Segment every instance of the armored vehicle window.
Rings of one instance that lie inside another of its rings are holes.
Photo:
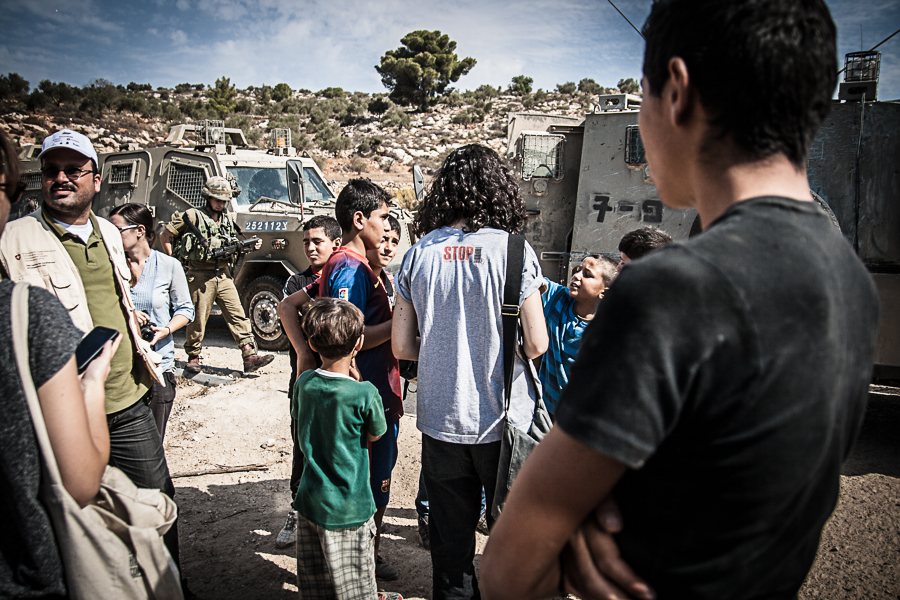
[[[201,168],[173,162],[169,162],[167,183],[166,186],[168,190],[195,207],[201,207],[205,205],[205,201],[201,194],[201,190],[206,179],[205,171]]]
[[[308,202],[312,202],[331,201],[335,199],[334,195],[327,187],[316,171],[309,166],[304,169],[304,191],[305,197]]]
[[[629,125],[626,130],[625,162],[628,164],[642,164],[646,162],[644,147],[638,125]]]
[[[289,201],[284,168],[250,167],[231,167],[227,171],[236,177],[242,193],[236,198],[239,205],[251,205],[262,197],[271,198],[276,200]]]
[[[536,133],[522,133],[518,149],[518,157],[521,167],[523,180],[527,181],[533,178],[547,178],[559,181],[563,175],[563,152],[565,141],[565,136],[556,134]]]
[[[251,167],[229,167],[228,172],[234,175],[241,189],[241,193],[237,198],[238,204],[249,205],[264,197],[289,202],[286,177],[284,168]],[[313,168],[307,167],[304,171],[304,194],[307,202],[326,201],[334,200],[333,196],[317,173]]]
[[[27,173],[24,177],[26,184],[26,190],[41,190],[42,176],[40,172],[34,173]]]

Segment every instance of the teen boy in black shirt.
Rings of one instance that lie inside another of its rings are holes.
[[[607,545],[586,550],[580,526],[598,504],[612,496],[621,510],[623,529],[614,537],[622,558],[661,598],[794,599],[814,559],[822,528],[838,500],[840,468],[862,423],[873,358],[878,307],[874,284],[849,245],[811,200],[805,168],[808,146],[829,109],[837,74],[835,27],[823,0],[657,0],[644,27],[646,46],[640,127],[651,175],[666,206],[697,209],[705,231],[694,239],[662,248],[623,270],[587,331],[556,414],[558,426],[542,441],[520,473],[481,562],[484,594],[492,600],[550,597],[560,589],[563,553],[567,588],[582,598],[624,596],[653,597],[617,558],[611,537],[588,536]]]

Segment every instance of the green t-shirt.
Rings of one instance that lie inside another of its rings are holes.
[[[110,372],[105,385],[106,399],[106,413],[111,414],[125,409],[133,405],[149,390],[152,380],[145,366],[136,354],[132,344],[125,314],[108,251],[100,235],[99,226],[92,212],[90,217],[93,228],[86,245],[79,237],[68,232],[45,212],[44,217],[59,237],[62,244],[79,272],[85,291],[89,310],[94,326],[105,326],[119,331],[123,335],[123,340],[111,362]]]
[[[381,399],[376,387],[368,382],[358,382],[346,376],[317,369],[299,375],[293,390],[291,414],[297,421],[297,436],[304,458],[304,468],[293,506],[306,519],[328,530],[359,527],[375,514],[376,509],[369,482],[369,467],[367,435],[382,436],[387,430]]]

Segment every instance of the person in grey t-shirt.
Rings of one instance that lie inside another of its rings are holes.
[[[525,206],[514,178],[494,150],[470,144],[448,155],[414,221],[415,233],[425,236],[407,252],[396,280],[397,295],[392,332],[393,352],[400,359],[418,360],[417,426],[423,433],[422,470],[430,504],[429,530],[433,568],[433,598],[478,598],[478,584],[474,574],[474,535],[480,512],[482,487],[490,507],[495,488],[504,415],[501,306],[505,276],[508,233],[520,231],[526,219]],[[512,397],[522,399],[510,408],[510,422],[526,431],[531,422],[536,390],[526,372],[526,360],[545,353],[548,343],[539,289],[543,279],[535,252],[526,242],[520,299],[524,357],[517,354]]]

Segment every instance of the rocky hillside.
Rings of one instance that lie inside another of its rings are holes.
[[[505,152],[508,114],[522,111],[574,115],[588,112],[597,96],[579,93],[565,94],[542,92],[523,95],[501,95],[499,89],[483,86],[475,92],[452,92],[427,112],[418,112],[395,105],[383,95],[351,94],[332,87],[317,94],[304,91],[295,92],[278,102],[260,95],[259,89],[239,90],[233,100],[236,109],[225,120],[225,126],[241,128],[252,145],[263,149],[268,146],[273,128],[290,128],[293,147],[313,155],[330,180],[344,181],[358,173],[393,186],[411,181],[411,165],[418,162],[427,173],[436,168],[451,149],[467,143],[482,143],[501,153]],[[0,117],[0,125],[22,149],[29,144],[39,144],[50,132],[66,127],[82,132],[91,139],[98,153],[163,145],[171,125],[218,117],[211,107],[208,96],[212,91],[159,90],[120,96],[139,100],[130,106],[120,100],[118,108],[92,111],[61,105],[29,112],[22,103],[10,106]]]

